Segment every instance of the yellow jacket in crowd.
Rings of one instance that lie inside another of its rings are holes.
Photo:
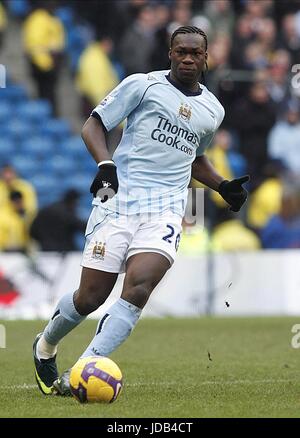
[[[220,252],[225,251],[253,251],[258,250],[261,246],[260,242],[258,238],[254,232],[246,228],[240,220],[236,219],[232,219],[224,222],[217,226],[212,234],[212,245],[215,250]]]
[[[230,220],[227,220],[216,227],[211,236],[205,228],[201,226],[184,226],[179,247],[179,254],[187,256],[195,256],[207,253],[209,251],[214,253],[230,251],[253,251],[258,250],[261,246],[259,239],[254,232],[246,228],[240,220],[234,219]]]
[[[87,47],[82,54],[79,60],[79,65],[76,80],[76,84],[79,91],[85,97],[95,106],[114,88],[118,85],[119,79],[111,61],[105,52],[101,47],[101,43],[97,42],[93,42]]]
[[[208,231],[202,226],[193,225],[195,226],[184,226],[183,229],[179,246],[179,250],[178,253],[182,255],[191,256],[196,256],[200,254],[205,254],[209,249],[210,242],[209,237]]]
[[[7,24],[7,19],[4,7],[3,6],[0,1],[0,32],[1,32],[6,28]]]
[[[29,240],[29,224],[26,218],[19,215],[10,204],[5,207],[1,206],[0,211],[0,251],[24,250],[28,248]]]
[[[52,15],[44,9],[38,9],[29,15],[24,24],[23,33],[24,49],[30,57],[32,62],[41,70],[46,71],[52,70],[55,66],[53,54],[63,51],[65,44],[64,28],[60,20]]]
[[[255,228],[263,228],[267,223],[272,216],[278,214],[280,210],[281,204],[282,192],[283,190],[281,181],[277,178],[269,178],[258,187],[251,195],[248,208],[248,221],[249,225]]]
[[[0,212],[2,212],[2,209],[9,207],[10,205],[9,195],[10,191],[18,191],[22,194],[24,202],[24,207],[29,221],[32,221],[35,216],[37,212],[37,199],[35,191],[31,184],[26,181],[22,180],[23,179],[15,178],[11,183],[9,188],[4,182],[0,180]]]

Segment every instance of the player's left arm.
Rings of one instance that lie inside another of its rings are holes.
[[[200,156],[196,157],[192,165],[192,177],[213,190],[218,191],[218,188],[225,179],[220,175],[219,175],[214,167],[205,154]]]
[[[220,193],[223,198],[230,206],[231,211],[238,212],[247,199],[247,192],[243,186],[250,178],[246,175],[231,181],[224,180],[222,176],[218,174],[213,165],[205,155],[199,155],[194,161],[192,165],[192,177],[208,187]]]

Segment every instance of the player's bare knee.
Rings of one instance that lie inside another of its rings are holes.
[[[98,309],[98,307],[104,303],[105,299],[100,295],[99,287],[93,286],[81,288],[75,293],[74,298],[74,304],[77,311],[82,315],[87,315]]]
[[[78,296],[75,300],[74,298],[74,304],[76,309],[79,314],[84,316],[89,314],[96,310],[97,308],[95,303],[90,301],[90,300],[83,299],[83,297],[82,296]]]
[[[122,298],[126,300],[140,308],[143,308],[147,302],[150,296],[152,290],[149,286],[149,285],[145,283],[141,283],[130,287],[123,291],[122,296]]]

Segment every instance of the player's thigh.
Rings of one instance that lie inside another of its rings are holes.
[[[145,305],[153,290],[161,280],[170,267],[170,262],[168,258],[161,254],[156,252],[140,252],[129,257],[126,264],[126,273],[123,285],[123,288],[121,296],[124,299],[141,308]]]
[[[99,206],[95,206],[89,218],[85,235],[86,241],[81,263],[83,267],[79,290],[75,295],[75,305],[80,314],[87,314],[95,310],[102,304],[103,304],[111,292],[117,279],[118,275],[123,269],[123,264],[126,257],[127,251],[132,234],[132,222],[126,218]]]
[[[182,218],[178,215],[168,211],[159,215],[153,214],[147,219],[141,222],[130,243],[127,254],[127,259],[128,259],[135,254],[145,252],[154,252],[166,257],[169,260],[171,267],[174,262],[179,244],[182,228]]]
[[[106,272],[104,271],[83,267],[81,275],[80,284],[78,289],[74,297],[74,302],[77,309],[81,314],[87,314],[95,310],[106,301],[112,290],[115,284],[118,277],[117,273]]]
[[[124,216],[119,216],[117,213],[111,212],[100,206],[95,206],[89,218],[85,235],[86,241],[81,263],[83,267],[111,273],[119,273],[124,272],[123,266],[134,230],[133,225],[133,220]]]

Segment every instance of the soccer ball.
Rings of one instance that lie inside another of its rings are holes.
[[[115,401],[118,397],[121,391],[123,383],[122,378],[122,374],[117,364],[107,357],[95,356],[90,356],[78,360],[71,370],[70,377],[70,388],[73,395],[80,403],[93,402],[103,402],[110,403]]]

